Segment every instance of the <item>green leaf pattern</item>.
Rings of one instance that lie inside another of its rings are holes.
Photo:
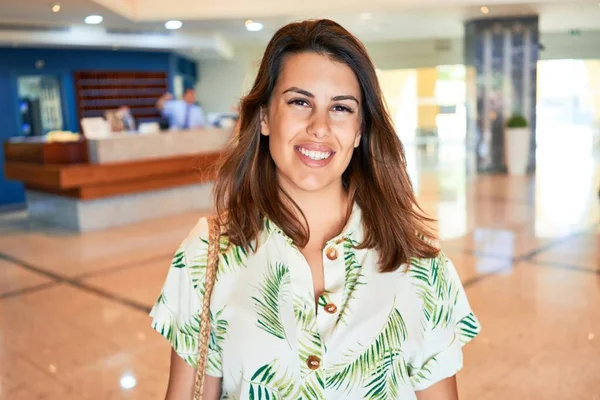
[[[386,323],[374,341],[360,352],[350,353],[347,357],[350,361],[344,364],[334,366],[327,380],[327,386],[343,390],[347,393],[358,385],[364,383],[365,379],[370,379],[366,387],[373,396],[369,398],[380,398],[381,393],[393,392],[393,386],[406,377],[406,367],[402,358],[402,343],[406,340],[407,330],[405,323],[398,309],[394,306],[390,312]]]
[[[184,360],[189,364],[195,366],[197,365],[197,356],[199,329],[200,319],[199,315],[194,315],[191,320],[180,324],[174,317],[169,320],[154,320],[151,326],[169,341],[171,345]]]
[[[248,399],[267,399],[278,400],[297,399],[299,391],[295,381],[294,376],[286,371],[282,371],[277,364],[277,360],[268,364],[261,366],[252,376],[249,382],[249,388]]]
[[[300,369],[300,379],[303,398],[312,399],[325,399],[324,388],[325,390],[323,369],[312,370],[307,366],[307,361],[310,356],[315,356],[322,357],[323,352],[321,339],[318,329],[313,296],[312,291],[304,293],[304,296],[296,294],[294,297],[294,313],[296,324],[296,330],[298,342],[298,354]]]
[[[356,298],[356,290],[358,286],[365,283],[360,280],[363,278],[361,266],[357,260],[354,248],[359,244],[350,238],[346,238],[343,243],[344,251],[345,278],[341,311],[340,311],[336,325],[341,322],[345,323],[344,316],[351,312],[351,304]]]
[[[374,311],[364,309],[361,298],[377,298],[379,288],[371,288],[365,267],[372,269],[377,267],[361,265],[357,258],[358,241],[349,234],[342,243],[344,276],[337,293],[325,292],[315,305],[312,288],[301,287],[293,282],[300,266],[305,265],[304,260],[295,259],[298,253],[289,246],[290,240],[266,218],[265,227],[269,235],[276,235],[282,242],[269,241],[260,263],[254,262],[255,246],[248,249],[231,245],[225,236],[220,241],[220,258],[217,282],[225,281],[237,290],[235,308],[228,312],[229,302],[218,299],[211,304],[209,347],[207,373],[214,376],[224,376],[223,399],[314,399],[358,397],[375,400],[399,400],[416,385],[436,379],[437,354],[429,355],[424,365],[409,365],[407,355],[417,353],[422,350],[412,348],[414,341],[408,338],[409,333],[451,328],[462,344],[466,344],[480,332],[479,322],[470,310],[461,285],[451,264],[443,253],[432,259],[412,258],[408,267],[399,269],[391,279],[404,279],[414,290],[394,292],[394,304],[381,304],[382,310],[390,307],[386,318],[369,339],[335,349],[335,359],[329,358],[327,347],[334,347],[340,343],[321,335],[345,335],[351,320],[353,329],[361,329],[361,313]],[[164,287],[152,311],[157,313],[152,326],[167,339],[180,356],[191,365],[197,365],[197,350],[200,325],[200,310],[184,307],[200,307],[205,292],[204,283],[206,273],[208,241],[203,237],[195,237],[193,243],[186,241],[174,255],[169,274],[173,274],[168,282],[186,282],[190,287]],[[249,346],[259,346],[263,358],[254,365],[252,360],[229,365],[224,372],[223,354],[228,351],[230,341],[243,344],[249,336]],[[339,316],[316,312],[338,298]],[[229,320],[240,313],[253,313],[243,332],[238,331],[240,319]],[[309,356],[318,356],[322,361],[321,369],[311,370],[306,363]],[[286,315],[293,309],[294,326],[285,326],[292,317]],[[273,346],[273,341],[284,340],[288,347]],[[333,318],[330,325],[322,324],[321,318]],[[253,285],[236,279],[257,279]],[[319,326],[328,326],[325,332],[319,332]],[[422,326],[406,327],[414,321]],[[228,381],[238,374],[239,381]],[[256,337],[272,338],[261,342]],[[247,390],[239,391],[242,383]],[[362,228],[353,226],[355,232]]]
[[[219,376],[220,372],[222,369],[222,363],[223,345],[227,335],[227,331],[229,327],[229,322],[223,317],[224,307],[215,314],[211,312],[210,313],[211,332],[209,337],[207,361],[207,373],[212,376]]]
[[[261,329],[280,339],[288,340],[287,339],[281,316],[281,298],[287,296],[290,290],[290,279],[288,266],[282,263],[277,263],[268,267],[262,283],[257,289],[259,296],[252,297],[258,315],[257,324]]]

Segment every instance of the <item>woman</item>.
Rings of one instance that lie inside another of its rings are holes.
[[[403,149],[384,105],[374,66],[362,44],[341,26],[327,19],[290,24],[279,30],[268,45],[252,90],[242,101],[239,132],[220,169],[215,188],[215,202],[224,235],[217,279],[211,299],[211,337],[203,398],[336,399],[457,399],[455,375],[462,365],[461,347],[478,333],[479,327],[453,266],[434,244],[434,237],[425,224],[430,221],[419,211],[406,170]],[[203,298],[208,244],[208,224],[202,219],[177,252],[161,295],[153,310],[153,327],[169,339],[173,347],[167,399],[190,399],[194,382],[200,307]]]

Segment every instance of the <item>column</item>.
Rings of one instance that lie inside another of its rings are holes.
[[[436,118],[439,113],[439,107],[436,100],[435,91],[436,84],[438,77],[438,72],[436,67],[431,68],[421,68],[417,69],[417,97],[418,101],[417,116],[417,133],[424,138],[437,136],[437,122]]]
[[[465,64],[471,73],[467,73],[467,100],[468,104],[467,145],[472,157],[472,167],[478,172],[502,173],[507,172],[504,157],[504,127],[507,120],[514,114],[524,115],[533,131],[528,168],[531,172],[535,167],[536,83],[539,33],[537,16],[529,17],[472,20],[465,24]]]

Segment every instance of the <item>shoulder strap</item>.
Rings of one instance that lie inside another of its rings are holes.
[[[205,291],[200,318],[200,330],[198,342],[198,359],[194,390],[194,400],[202,400],[202,397],[207,358],[209,337],[211,329],[210,322],[210,301],[217,273],[219,259],[218,258],[220,249],[220,228],[217,221],[214,217],[208,217],[209,233],[208,258],[205,281]]]

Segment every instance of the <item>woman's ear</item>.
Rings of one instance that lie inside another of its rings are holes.
[[[260,118],[261,130],[261,134],[265,136],[269,136],[270,132],[268,120],[268,109],[265,107],[261,107],[260,110]]]

